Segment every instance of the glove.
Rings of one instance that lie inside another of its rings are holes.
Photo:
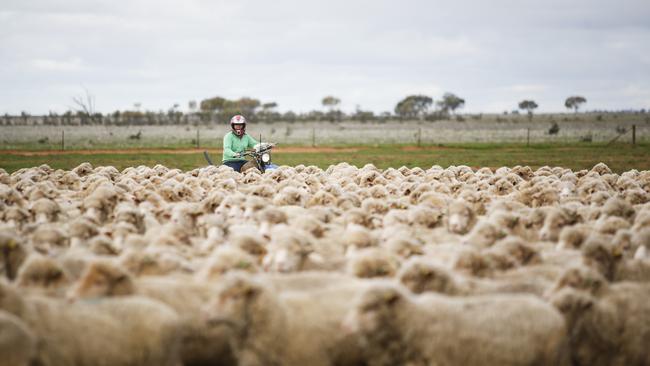
[[[242,156],[242,154],[240,153],[235,153],[234,156],[236,158],[241,158]]]

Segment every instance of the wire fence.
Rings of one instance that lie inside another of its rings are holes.
[[[255,139],[274,142],[284,145],[323,146],[400,144],[427,145],[462,143],[525,143],[529,144],[544,143],[646,143],[650,138],[650,123],[619,123],[615,125],[605,122],[560,122],[555,132],[548,123],[514,123],[470,121],[466,122],[447,121],[430,123],[413,121],[377,123],[345,122],[333,123],[328,122],[251,124],[246,129]],[[160,126],[156,125],[134,126],[0,126],[0,140],[3,149],[41,149],[45,150],[142,148],[151,147],[194,148],[218,148],[222,146],[223,135],[229,131],[229,127],[220,125],[196,126]]]

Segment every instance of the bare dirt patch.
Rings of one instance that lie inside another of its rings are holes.
[[[424,147],[410,146],[405,146],[400,149],[403,151],[430,151],[443,150],[447,150],[454,149],[453,147],[441,146],[428,146]]]
[[[78,150],[39,150],[35,151],[21,150],[0,150],[1,154],[21,156],[39,156],[62,155],[89,155],[112,154],[138,154],[142,153],[149,154],[194,154],[206,151],[213,154],[219,154],[223,151],[220,149],[171,149],[145,148],[143,149],[100,149]],[[273,152],[280,153],[318,153],[357,152],[360,148],[345,148],[323,147],[276,147]]]

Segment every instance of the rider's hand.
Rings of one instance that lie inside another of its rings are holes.
[[[241,153],[234,153],[233,157],[234,156],[236,158],[240,158],[241,157]]]

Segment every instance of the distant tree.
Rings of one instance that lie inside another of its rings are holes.
[[[284,120],[291,123],[295,122],[297,117],[296,113],[292,111],[288,111],[284,113],[282,117],[283,119]]]
[[[337,108],[341,101],[340,99],[333,96],[326,96],[321,101],[323,106],[329,109],[328,113],[328,117],[330,121],[339,120],[341,119],[341,112]]]
[[[234,111],[233,109],[230,114],[234,115],[235,114],[243,114],[246,118],[253,119],[255,118],[255,114],[257,109],[261,106],[261,102],[257,99],[247,97],[243,97],[233,102],[236,107]]]
[[[205,99],[200,102],[200,108],[202,112],[214,115],[216,115],[218,119],[226,121],[230,119],[233,115],[240,114],[244,115],[248,119],[253,121],[256,117],[256,111],[261,105],[260,101],[257,99],[245,97],[235,100],[230,100],[218,96],[211,98]]]
[[[76,96],[72,98],[75,105],[73,108],[81,120],[84,125],[88,121],[95,123],[99,122],[96,117],[95,106],[95,99],[88,90],[84,88],[85,96]]]
[[[558,122],[553,122],[551,126],[548,131],[549,134],[552,135],[557,135],[560,129],[558,124],[556,123]]]
[[[412,119],[416,118],[423,119],[426,115],[426,113],[429,107],[433,102],[432,98],[422,95],[410,95],[405,98],[398,103],[395,108],[395,114],[401,118]]]
[[[327,96],[322,99],[322,105],[332,110],[341,103],[340,99],[333,96]]]
[[[198,105],[196,100],[192,100],[188,102],[188,108],[190,112],[191,113],[195,113],[197,109]]]
[[[226,99],[218,96],[215,97],[206,99],[205,99],[200,102],[200,110],[206,112],[215,112],[220,110],[223,109],[224,105],[227,101]]]
[[[569,96],[565,101],[565,107],[569,109],[574,109],[574,113],[577,113],[579,108],[581,104],[583,104],[587,102],[586,98],[585,98],[581,96]]]
[[[265,111],[270,111],[276,108],[277,108],[278,104],[275,102],[268,102],[270,103],[266,103],[262,104],[262,109]]]
[[[518,105],[519,109],[526,110],[528,114],[528,118],[532,120],[533,116],[533,110],[537,108],[538,106],[536,102],[532,100],[522,100]]]
[[[450,110],[453,114],[455,110],[464,106],[465,100],[459,97],[452,93],[445,93],[440,101],[436,103],[441,110],[447,114]]]
[[[362,110],[360,105],[356,105],[356,109],[354,115],[352,115],[352,119],[362,122],[370,121],[375,119],[375,114],[371,111],[364,111]]]
[[[272,122],[280,117],[279,113],[275,112],[275,108],[277,108],[278,104],[274,102],[268,102],[270,103],[266,103],[262,104],[262,110],[259,114],[261,119],[267,122]]]

